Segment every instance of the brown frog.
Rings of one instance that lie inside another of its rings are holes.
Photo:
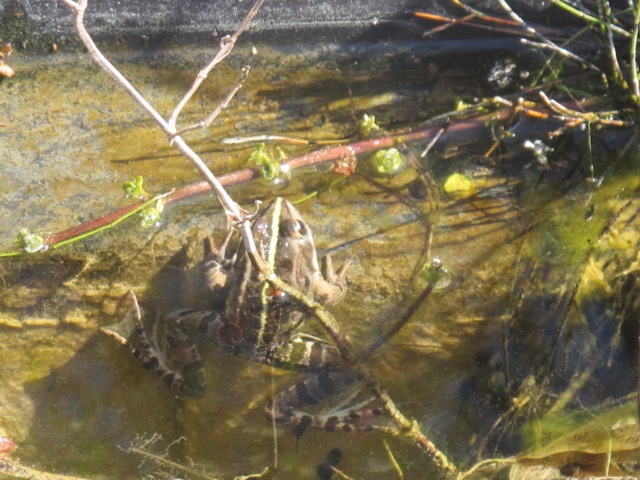
[[[167,387],[180,394],[197,397],[202,396],[206,388],[202,361],[196,344],[197,338],[212,338],[223,347],[244,358],[265,364],[320,373],[322,377],[309,383],[311,389],[317,384],[329,385],[327,357],[337,358],[335,349],[303,338],[297,333],[305,318],[304,308],[290,296],[270,286],[252,264],[241,242],[235,255],[230,258],[225,255],[232,235],[228,236],[218,249],[210,239],[205,246],[204,273],[209,292],[213,297],[222,295],[226,298],[223,311],[179,310],[165,317],[165,333],[164,344],[155,345],[146,334],[135,296],[131,293],[133,315],[128,316],[131,335],[119,333],[127,330],[109,327],[100,329],[130,349],[146,369],[158,376]],[[351,262],[346,263],[337,273],[333,270],[330,258],[325,256],[325,275],[321,274],[312,232],[296,208],[285,199],[277,198],[262,209],[252,223],[252,232],[259,255],[282,280],[321,304],[329,305],[341,300],[346,290],[346,272]],[[294,400],[286,400],[287,411],[272,408],[270,412],[282,421],[291,421]],[[349,375],[330,381],[332,391],[334,385],[354,383]],[[308,392],[302,403],[312,403],[321,395]]]

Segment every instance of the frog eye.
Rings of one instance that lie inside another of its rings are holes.
[[[255,220],[252,226],[252,230],[255,236],[257,233],[257,235],[266,236],[268,231],[269,231],[269,225],[267,221],[263,218],[258,218],[260,219]]]
[[[305,223],[301,221],[293,219],[285,219],[281,224],[281,235],[288,237],[303,237],[307,235],[307,228]]]

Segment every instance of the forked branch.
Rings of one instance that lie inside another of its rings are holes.
[[[239,37],[246,29],[259,10],[265,0],[257,0],[251,9],[247,14],[233,35],[223,37],[220,43],[220,48],[204,69],[200,71],[191,87],[175,109],[169,119],[169,124],[175,129],[178,116],[184,107],[196,92],[213,68],[225,58],[228,56]],[[240,87],[244,79],[248,73],[248,68],[242,79],[227,98],[229,101]],[[219,110],[203,123],[211,123],[219,113]],[[193,128],[189,127],[189,130]]]
[[[198,170],[216,194],[224,209],[231,223],[238,226],[247,250],[253,263],[262,271],[264,270],[264,263],[258,254],[251,233],[250,222],[239,206],[230,196],[216,177],[199,156],[178,134],[174,126],[163,118],[160,114],[117,69],[101,52],[86,29],[84,22],[84,17],[88,4],[88,0],[60,0],[68,6],[72,12],[77,33],[91,56],[133,99],[144,111],[152,117],[176,147]],[[231,49],[239,32],[230,37],[230,47]],[[218,62],[215,57],[208,66],[213,68]],[[245,20],[241,26],[245,29],[251,17]],[[264,0],[258,0],[252,12],[261,4]],[[227,51],[222,58],[228,55]]]

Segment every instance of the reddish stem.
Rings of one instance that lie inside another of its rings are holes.
[[[281,162],[281,167],[287,167],[291,170],[306,166],[347,158],[385,148],[389,148],[402,142],[409,143],[428,140],[437,134],[443,127],[447,125],[447,132],[440,137],[440,141],[446,141],[446,137],[464,132],[468,135],[480,129],[485,129],[485,122],[506,119],[511,115],[511,109],[505,108],[495,113],[484,115],[470,119],[458,120],[448,125],[446,119],[416,130],[408,130],[396,133],[383,137],[364,140],[347,145],[323,148],[303,155],[285,160]],[[52,246],[66,240],[86,233],[113,222],[141,206],[143,202],[137,202],[64,231],[53,234],[46,240],[47,244]],[[261,167],[251,167],[216,177],[224,187],[232,186],[248,182],[261,176]],[[205,181],[200,181],[177,189],[165,198],[165,203],[169,203],[182,200],[210,192],[212,187]]]

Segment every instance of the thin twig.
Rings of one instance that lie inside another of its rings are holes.
[[[355,480],[334,466],[332,465],[329,466],[329,467],[333,473],[334,473],[344,480]]]
[[[363,361],[370,357],[374,352],[384,345],[400,331],[407,323],[413,315],[429,296],[433,290],[433,284],[428,284],[422,292],[402,314],[388,331],[360,353],[356,361]]]
[[[419,18],[445,24],[430,30],[423,35],[428,36],[451,27],[458,25],[500,33],[517,36],[536,36],[533,34],[524,30],[520,24],[512,20],[487,14],[463,3],[459,0],[450,0],[457,6],[463,9],[467,14],[462,17],[454,18],[421,11],[414,11],[413,15]],[[534,27],[536,31],[545,32],[549,35],[555,35],[557,36],[562,34],[562,27],[558,28],[535,24]]]
[[[577,124],[586,122],[589,123],[620,127],[626,126],[626,123],[620,120],[603,118],[603,115],[609,114],[610,112],[599,113],[597,112],[580,112],[570,109],[558,102],[549,98],[543,91],[539,91],[539,96],[552,112],[554,112],[559,115],[554,117],[563,121],[571,121]]]
[[[220,142],[224,145],[237,145],[257,143],[284,143],[289,144],[310,146],[329,145],[335,145],[348,142],[348,138],[326,139],[311,139],[289,135],[265,134],[260,134],[258,135],[252,135],[236,137],[226,137]]]
[[[240,79],[239,79],[231,90],[223,100],[205,120],[193,125],[183,128],[174,135],[181,135],[186,132],[200,128],[206,128],[216,119],[223,109],[225,109],[234,97],[237,92],[242,86],[244,82],[247,78],[250,70],[250,66],[245,66],[242,70]]]
[[[175,131],[177,118],[184,107],[189,101],[214,67],[229,55],[239,37],[248,26],[250,22],[259,10],[265,0],[257,0],[251,9],[247,14],[233,35],[223,37],[220,43],[220,47],[218,51],[212,58],[207,66],[199,72],[191,87],[173,111],[169,119],[168,123]]]
[[[618,79],[617,83],[624,89],[628,88],[625,78],[617,58],[617,50],[614,43],[613,32],[613,28],[611,7],[608,0],[599,0],[602,4],[603,15],[606,34],[606,39],[608,46],[609,55],[612,66],[611,67],[615,75]]]
[[[384,409],[396,425],[398,430],[396,433],[412,440],[425,452],[444,473],[451,476],[457,474],[458,471],[454,464],[449,461],[445,454],[436,447],[421,431],[417,422],[409,420],[403,415],[372,373],[362,366],[354,366],[354,370],[362,377],[364,383],[372,392],[381,403]],[[352,345],[348,337],[343,335],[339,330],[334,318],[324,307],[308,297],[298,290],[278,278],[274,273],[265,278],[272,286],[288,294],[310,310],[331,337],[339,351],[344,363],[348,366],[353,366],[355,362]]]
[[[388,456],[397,474],[399,479],[402,480],[404,479],[404,475],[402,470],[394,455],[388,443],[385,439],[383,439],[383,443]]]
[[[600,69],[591,63],[586,61],[581,57],[559,46],[547,38],[538,30],[531,28],[509,5],[505,0],[497,0],[500,5],[506,13],[526,31],[541,42],[532,41],[524,38],[520,39],[521,43],[555,51],[563,57],[571,59],[588,68],[599,73],[603,73]]]
[[[488,15],[483,12],[468,5],[462,2],[462,0],[451,0],[452,3],[462,9],[469,14],[475,16],[480,19],[485,20],[489,22],[494,23],[511,26],[521,26],[520,22],[514,22],[513,20],[509,20],[502,18]]]
[[[503,468],[512,465],[516,462],[514,458],[506,458],[504,459],[490,459],[484,460],[474,465],[472,468],[465,472],[463,472],[458,476],[456,480],[462,480],[474,477],[476,472],[483,472],[488,471],[493,472],[499,468]]]
[[[603,74],[602,70],[593,64],[587,61],[581,57],[563,48],[552,42],[537,42],[523,38],[521,38],[519,43],[542,49],[553,51],[566,58],[570,59],[591,70],[600,74]]]
[[[272,436],[273,444],[273,468],[277,470],[278,466],[278,438],[276,420],[276,412],[275,414],[276,407],[276,403],[273,401],[271,405],[272,411],[270,415],[271,419]],[[275,390],[274,376],[271,376],[271,384],[272,396],[276,396],[273,393]]]
[[[631,62],[631,80],[634,97],[636,105],[640,105],[640,84],[638,80],[637,48],[638,37],[638,33],[640,26],[640,0],[637,0],[635,8],[634,20],[630,44],[630,49],[629,53]]]
[[[79,36],[92,57],[133,99],[144,111],[152,117],[176,147],[198,170],[215,192],[227,215],[231,224],[237,225],[243,239],[247,253],[255,267],[259,270],[264,272],[266,268],[257,251],[251,232],[250,220],[243,213],[239,206],[229,195],[219,181],[203,161],[180,136],[176,136],[175,126],[167,122],[157,111],[133,86],[102,53],[93,41],[84,24],[84,17],[89,0],[60,0],[72,10],[75,26]],[[248,15],[241,24],[241,28],[231,38],[233,44],[241,32],[245,29],[252,15]],[[257,10],[264,0],[258,0],[250,13]],[[218,62],[211,62],[209,70]]]
[[[602,19],[592,15],[590,13],[583,10],[580,10],[569,4],[561,0],[550,0],[553,4],[561,8],[575,16],[587,22],[587,23],[594,24],[599,26],[603,26]],[[625,30],[620,27],[615,25],[611,25],[612,31],[622,36],[629,38],[631,35]]]
[[[412,14],[418,18],[440,22],[444,24],[433,28],[426,32],[423,36],[430,36],[450,28],[458,25],[512,35],[529,35],[525,32],[522,32],[521,28],[516,24],[502,18],[486,16],[481,16],[471,13],[463,17],[457,18],[446,17],[425,12],[416,11]],[[509,28],[510,25],[516,28]],[[483,21],[492,23],[482,23]],[[506,27],[500,25],[507,25]]]
[[[84,25],[84,17],[89,0],[80,0],[76,2],[69,0],[61,0],[72,9],[75,25],[79,36],[92,57],[133,99],[146,113],[152,117],[169,138],[173,138],[175,145],[196,167],[211,186],[227,211],[231,213],[236,221],[241,221],[243,217],[238,205],[234,202],[217,179],[198,155],[179,137],[174,137],[176,132],[174,127],[167,122],[159,113],[136,89],[102,53],[96,45]]]
[[[449,476],[455,476],[458,472],[457,467],[449,461],[445,454],[436,447],[421,431],[417,422],[408,420],[400,411],[375,377],[370,373],[360,369],[365,384],[382,404],[385,410],[399,428],[399,434],[414,441],[434,462],[441,470],[441,471]]]

